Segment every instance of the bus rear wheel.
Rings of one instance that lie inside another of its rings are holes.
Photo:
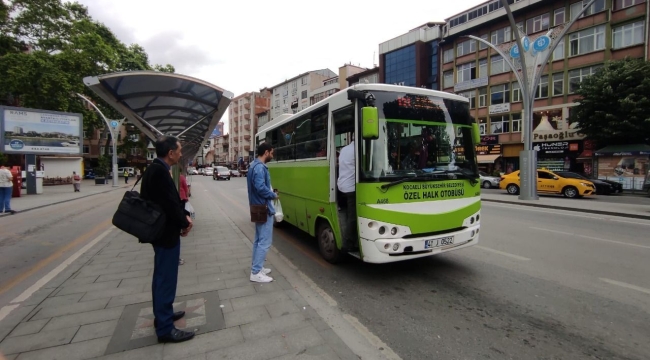
[[[342,257],[343,253],[338,249],[335,238],[334,233],[331,227],[327,221],[322,221],[318,227],[317,238],[319,249],[322,256],[325,260],[331,263],[336,263],[340,261]]]

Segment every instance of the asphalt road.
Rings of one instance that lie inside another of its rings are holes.
[[[649,221],[637,220],[491,203],[483,206],[481,239],[478,246],[444,255],[407,262],[381,265],[365,264],[351,257],[339,265],[331,265],[320,258],[315,240],[291,227],[275,230],[274,246],[321,289],[334,299],[343,311],[355,317],[404,359],[647,359],[650,349],[650,263]],[[109,193],[0,218],[0,305],[5,305],[48,272],[109,227],[109,221],[120,197]],[[245,178],[235,178],[230,181],[213,181],[210,177],[192,176],[193,196],[217,203],[250,239],[254,236],[254,229],[248,218]]]
[[[650,238],[647,234],[650,222],[645,221],[490,203],[483,203],[481,240],[478,246],[443,255],[408,262],[380,265],[365,264],[353,258],[333,266],[320,258],[315,240],[291,227],[275,230],[274,246],[333,299],[343,311],[355,317],[404,359],[647,359],[650,349],[650,281]],[[245,178],[234,178],[230,181],[214,181],[209,177],[194,176],[192,193],[218,203],[249,238],[253,237],[254,229],[248,218]]]
[[[110,192],[26,212],[0,218],[0,306],[6,305],[41,278],[77,251],[111,226],[110,221],[121,197],[114,192]]]

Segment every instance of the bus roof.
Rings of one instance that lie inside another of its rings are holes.
[[[382,91],[403,92],[416,95],[432,96],[436,96],[447,99],[465,102],[469,102],[469,100],[462,96],[446,92],[424,88],[386,84],[376,83],[370,84],[356,84],[333,94],[317,103],[310,106],[295,114],[283,114],[260,127],[255,135],[257,137],[260,133],[265,132],[270,128],[274,128],[290,121],[304,113],[311,111],[329,102],[336,100],[340,97],[347,97],[347,90],[351,89],[361,91]]]

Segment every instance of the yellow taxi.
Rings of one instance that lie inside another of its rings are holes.
[[[545,169],[537,169],[537,191],[541,194],[554,194],[563,195],[568,198],[577,198],[591,195],[595,193],[595,187],[593,183],[587,180],[571,178],[565,178]],[[519,194],[520,188],[520,170],[515,172],[501,176],[501,180],[499,184],[499,188],[507,191],[510,195],[515,195]]]

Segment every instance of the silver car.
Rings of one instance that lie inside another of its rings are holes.
[[[495,188],[499,188],[500,177],[491,176],[484,172],[480,171],[479,171],[481,186],[486,189]]]

